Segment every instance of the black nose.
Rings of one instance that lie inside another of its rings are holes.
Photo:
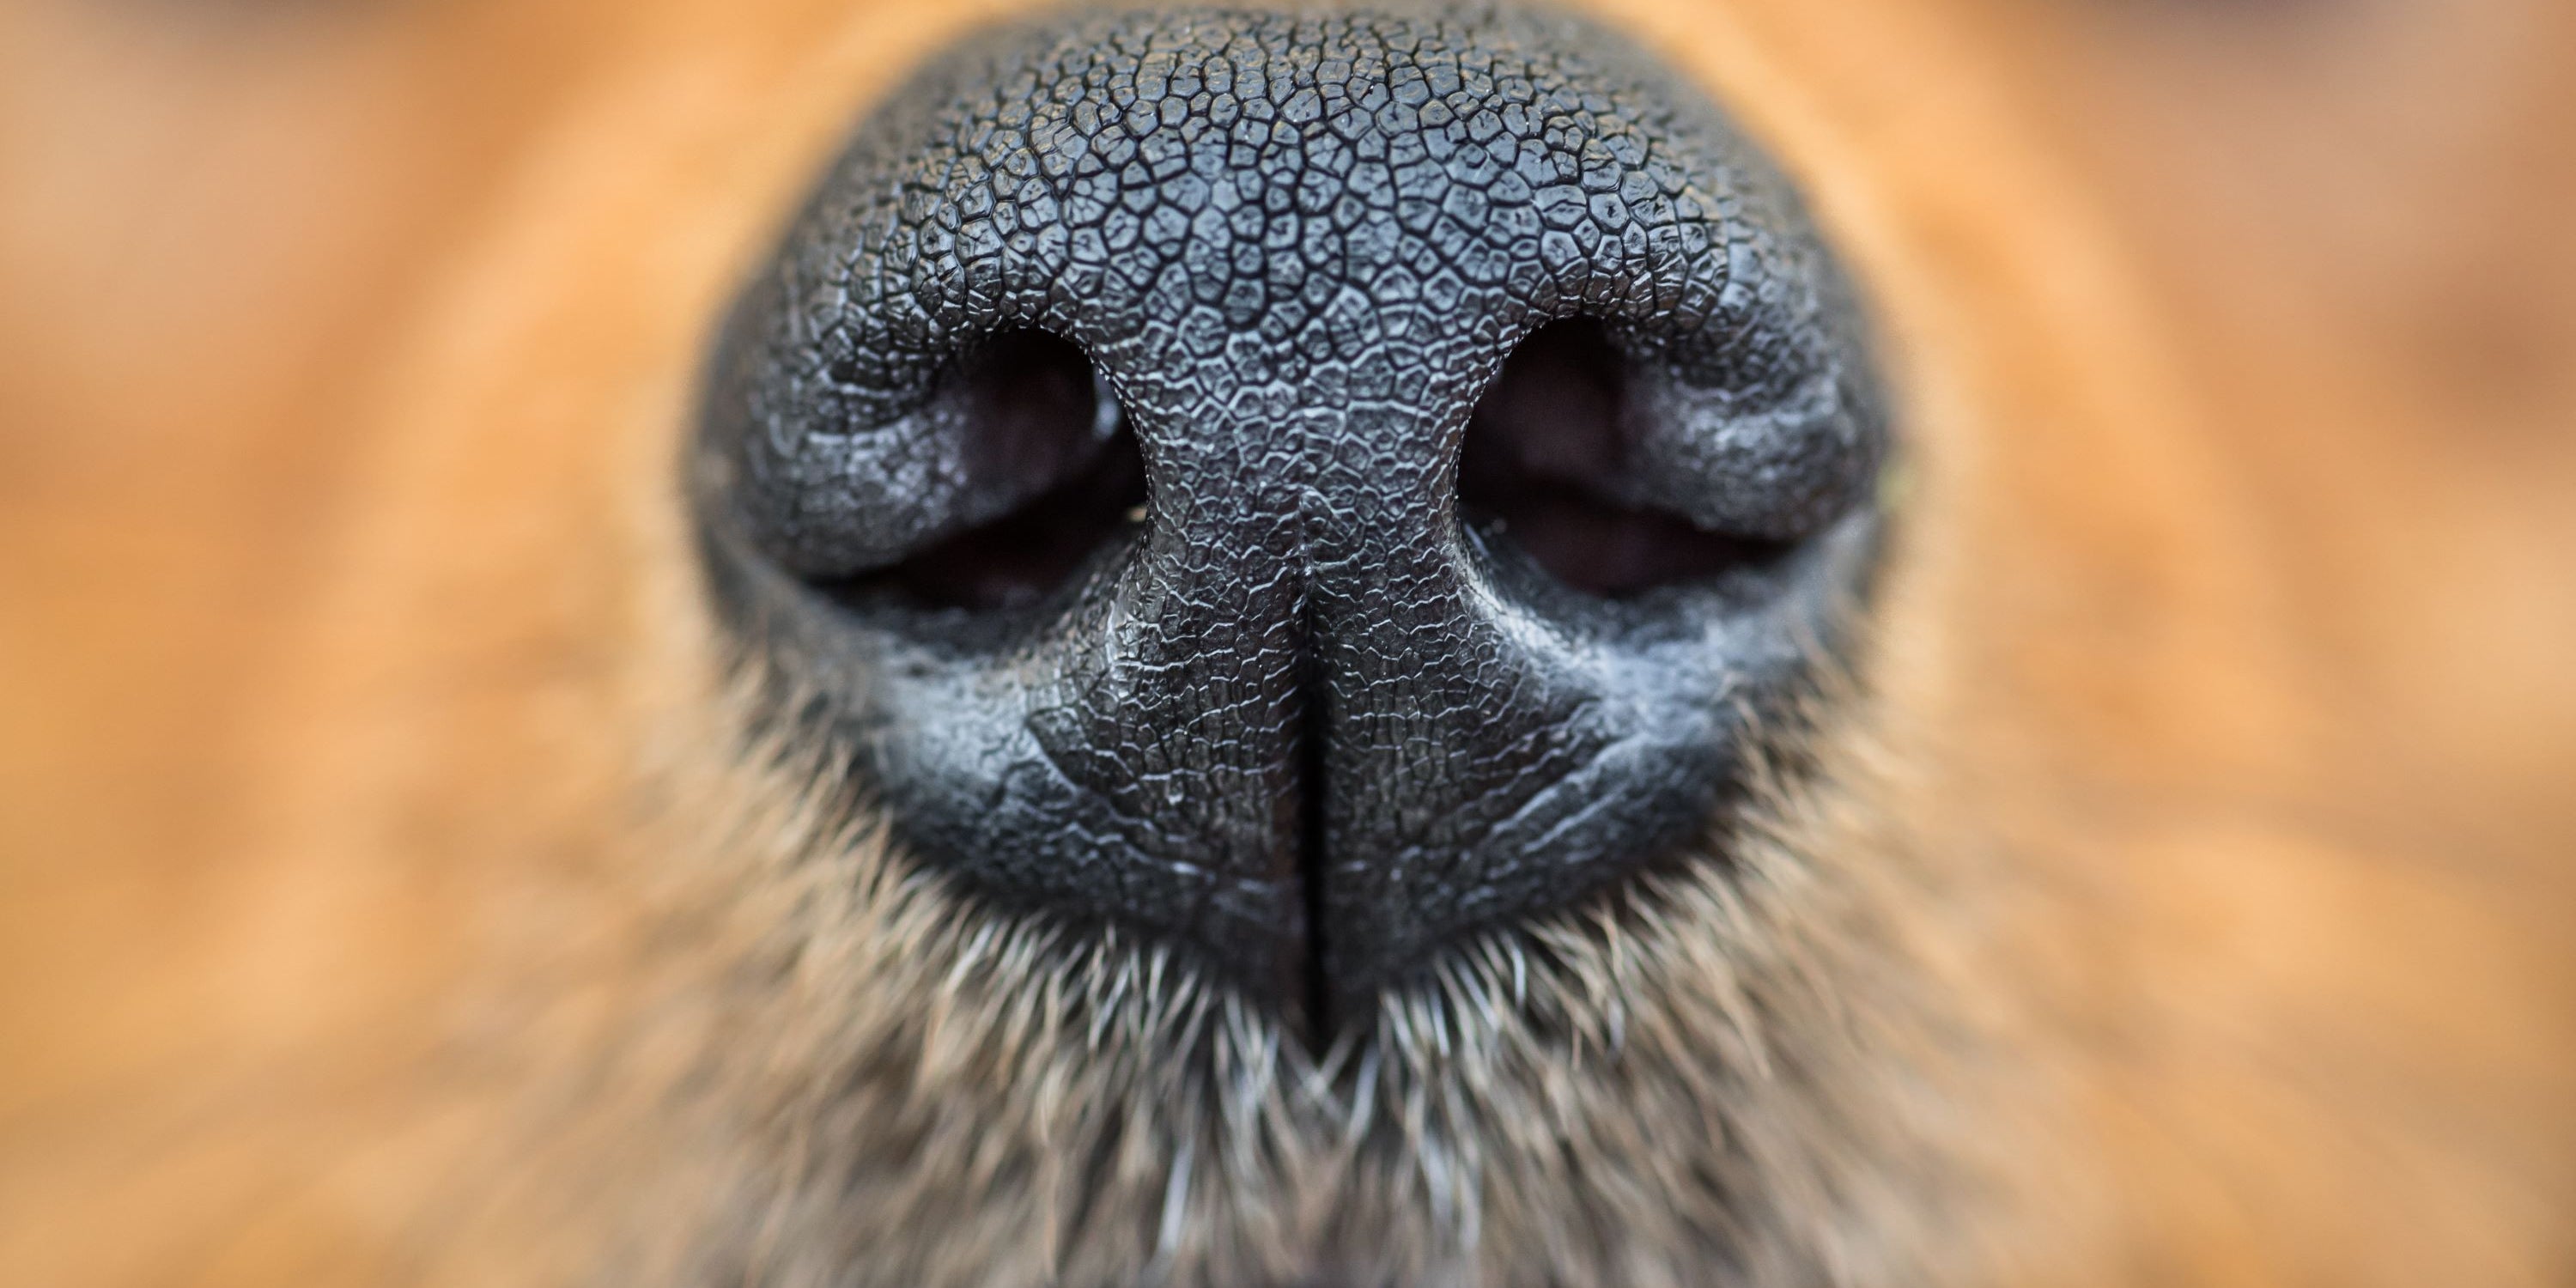
[[[1597,895],[1647,866],[1698,856],[1741,777],[1754,727],[1786,709],[1869,563],[1884,420],[1846,289],[1784,182],[1712,107],[1601,31],[1549,15],[1483,9],[1392,13],[1189,10],[1066,16],[975,38],[882,106],[840,158],[727,328],[707,402],[694,484],[720,600],[806,731],[841,740],[899,841],[987,901],[1163,941],[1317,1033],[1360,1014],[1446,947]]]

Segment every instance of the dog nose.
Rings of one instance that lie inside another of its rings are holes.
[[[1601,30],[1541,12],[1121,12],[1047,19],[974,37],[924,70],[857,133],[729,320],[710,376],[693,475],[713,587],[783,721],[837,746],[902,849],[994,907],[1160,944],[1321,1037],[1467,943],[1603,897],[1658,864],[1725,861],[1724,821],[1765,731],[1787,719],[1867,579],[1885,420],[1850,292],[1786,183],[1710,104]]]

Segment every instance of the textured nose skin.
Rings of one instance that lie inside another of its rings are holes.
[[[863,127],[732,319],[712,379],[694,477],[712,571],[733,623],[807,725],[843,742],[900,841],[983,897],[1079,925],[1129,927],[1320,1027],[1351,1016],[1462,938],[1571,904],[1692,847],[1739,779],[1750,722],[1787,703],[1871,553],[1870,487],[1886,436],[1846,292],[1784,184],[1711,108],[1599,31],[1550,16],[1483,10],[1384,13],[1122,12],[1054,19],[977,38],[920,76]],[[1512,355],[1552,321],[1594,319],[1607,395],[1513,407]],[[920,579],[1013,535],[1061,554],[1062,576],[1015,599],[942,605]],[[1515,538],[1514,515],[1580,560],[1671,532],[1730,557],[1603,593]],[[1547,527],[1551,510],[1461,504],[1462,457],[1478,452],[1535,489],[1577,496],[1595,527]],[[1141,465],[1143,505],[1109,523],[1009,528],[1015,507],[1100,505],[1124,451]],[[1008,358],[1030,332],[1069,341],[1091,368],[1049,384]]]

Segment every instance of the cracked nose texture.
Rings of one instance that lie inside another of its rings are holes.
[[[718,601],[801,731],[838,741],[908,852],[994,905],[1159,941],[1318,1034],[1353,1020],[1450,946],[1592,898],[1646,867],[1701,854],[1744,770],[1752,724],[1784,710],[1863,579],[1876,525],[1869,498],[1887,434],[1848,294],[1786,185],[1709,105],[1600,30],[1545,14],[1478,9],[1309,13],[1190,10],[1064,16],[976,37],[925,71],[864,124],[732,317],[713,369],[693,476]]]

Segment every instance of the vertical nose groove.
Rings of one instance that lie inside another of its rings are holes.
[[[1188,423],[1149,422],[1149,432],[1170,450],[1160,454],[1156,493],[1175,526],[1173,558],[1143,560],[1130,574],[1158,578],[1165,613],[1135,622],[1157,642],[1153,666],[1164,676],[1191,672],[1196,678],[1178,687],[1140,676],[1136,689],[1227,694],[1198,714],[1214,718],[1200,744],[1212,765],[1224,760],[1249,783],[1280,772],[1265,835],[1247,847],[1246,864],[1293,884],[1279,921],[1265,927],[1282,1019],[1311,1047],[1326,1046],[1358,1010],[1332,977],[1332,832],[1337,682],[1321,606],[1328,547],[1349,545],[1369,528],[1403,516],[1346,513],[1351,500],[1317,477],[1330,471],[1344,428],[1340,415],[1319,413],[1283,426],[1224,416]],[[1220,786],[1201,805],[1221,813],[1234,806]]]
[[[1330,871],[1327,830],[1329,779],[1328,764],[1329,689],[1314,638],[1311,598],[1299,605],[1299,719],[1296,731],[1299,773],[1299,869],[1306,930],[1300,985],[1300,1037],[1312,1048],[1321,1048],[1343,1025],[1328,968],[1328,938],[1331,922],[1327,883]]]

